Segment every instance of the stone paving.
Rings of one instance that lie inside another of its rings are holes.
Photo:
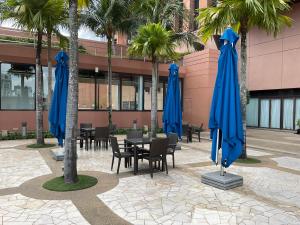
[[[182,143],[182,150],[178,150],[175,154],[176,168],[172,169],[172,159],[168,157],[169,175],[164,172],[156,172],[152,180],[147,172],[148,161],[139,162],[139,168],[144,171],[135,177],[132,172],[132,168],[124,168],[123,162],[120,168],[120,174],[116,175],[117,162],[115,162],[114,170],[110,171],[112,153],[110,149],[93,151],[78,150],[78,170],[90,173],[99,174],[99,183],[95,188],[74,192],[57,194],[53,192],[43,190],[39,180],[46,180],[61,173],[62,162],[55,162],[51,157],[50,149],[30,150],[23,146],[33,142],[33,140],[5,141],[0,141],[0,225],[59,224],[103,224],[107,225],[148,224],[176,225],[225,224],[240,224],[244,225],[253,224],[300,224],[300,152],[295,149],[300,145],[298,136],[284,132],[279,132],[250,130],[249,134],[251,145],[258,146],[262,143],[261,148],[248,147],[248,155],[260,159],[262,163],[253,165],[249,165],[237,163],[228,169],[227,172],[238,174],[244,177],[244,186],[227,191],[220,190],[201,183],[201,174],[220,169],[210,164],[210,152],[211,142],[206,140],[190,143]],[[262,139],[261,133],[265,134],[266,140]],[[281,150],[283,146],[289,151]],[[117,138],[122,141],[123,136]],[[56,140],[47,140],[52,142]]]

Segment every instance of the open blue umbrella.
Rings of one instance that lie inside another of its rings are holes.
[[[235,47],[239,37],[231,28],[227,28],[220,39],[221,45],[221,50],[218,62],[218,70],[211,106],[209,122],[210,133],[212,140],[212,152],[211,156],[212,160],[218,163],[218,152],[219,148],[222,148],[222,158],[221,162],[223,167],[229,167],[241,154],[244,142],[244,138],[242,122],[242,118],[240,98],[240,89],[238,81],[237,63],[238,59]]]
[[[48,120],[50,124],[50,131],[58,140],[59,145],[63,147],[63,139],[65,138],[66,118],[67,97],[68,93],[68,82],[69,74],[68,61],[69,57],[64,51],[60,51],[55,57],[57,63],[55,71],[55,79],[56,79],[55,83],[54,92],[52,98],[51,106],[50,111],[48,116]]]
[[[181,138],[182,132],[182,116],[181,99],[180,95],[179,78],[178,71],[179,73],[179,67],[175,64],[171,64],[169,68],[169,73],[168,84],[167,93],[165,101],[163,116],[163,125],[164,131],[166,134],[173,133],[177,133],[179,138]]]

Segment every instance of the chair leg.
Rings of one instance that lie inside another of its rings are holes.
[[[173,168],[175,168],[175,164],[174,153],[172,155],[173,164]]]
[[[80,139],[80,148],[83,148],[83,140]]]
[[[111,171],[113,169],[114,159],[114,155],[112,158]]]
[[[117,174],[119,174],[119,170],[121,161],[121,158],[119,158],[117,172]]]
[[[153,178],[153,164],[152,160],[149,159],[149,164],[150,170],[151,178]]]
[[[166,155],[164,161],[165,165],[166,169],[165,167],[166,171],[166,174],[168,174],[168,169],[167,162],[167,158]]]
[[[199,131],[198,136],[199,142],[201,142],[200,137],[200,133]]]

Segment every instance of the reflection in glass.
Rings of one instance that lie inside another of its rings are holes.
[[[246,115],[247,121],[247,126],[252,126],[257,127],[258,125],[258,99],[256,98],[252,98],[249,100],[249,104],[247,104],[247,110],[246,108],[247,117]]]
[[[135,110],[136,108],[136,97],[137,81],[136,79],[126,78],[128,79],[124,78],[122,80],[122,110]]]
[[[102,110],[107,110],[109,106],[108,93],[108,82],[107,77],[105,77],[97,79],[97,109]],[[113,73],[112,86],[112,109],[115,110],[119,110],[119,80],[116,76],[115,78]]]
[[[151,95],[152,89],[151,80],[148,80],[144,82],[144,109],[147,110],[151,110]],[[163,110],[163,84],[161,81],[158,86],[157,97],[157,109],[159,110]]]
[[[295,114],[295,125],[296,129],[299,129],[300,127],[298,126],[297,125],[297,121],[300,120],[300,98],[299,98],[297,99],[296,100],[296,107],[295,111],[296,109]]]
[[[260,122],[260,127],[263,127],[268,128],[269,126],[269,104],[271,102],[267,99],[262,99],[261,101],[261,105]]]
[[[35,73],[34,66],[29,65],[15,64],[8,64],[2,63],[1,66],[1,109],[34,109],[35,105]]]
[[[283,107],[283,129],[293,129],[293,113],[294,103],[294,99],[284,99]]]
[[[280,117],[281,103],[280,99],[271,99],[271,126],[269,127],[274,128],[280,128]]]
[[[48,67],[42,67],[43,77],[43,97],[45,108],[48,108],[47,100],[48,96]],[[54,89],[54,88],[56,80],[55,79],[55,67],[52,67],[52,94]]]
[[[78,108],[81,109],[94,109],[95,107],[95,82],[93,78],[86,78],[80,77],[79,80],[79,84],[78,103]]]

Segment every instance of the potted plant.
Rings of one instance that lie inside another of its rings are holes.
[[[298,119],[296,123],[296,124],[298,127],[296,134],[300,134],[300,119]]]

